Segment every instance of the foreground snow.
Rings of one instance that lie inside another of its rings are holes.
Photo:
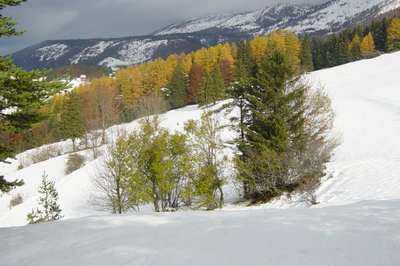
[[[90,178],[95,175],[100,160],[92,160],[90,151],[81,151],[88,161],[84,167],[69,175],[63,173],[67,154],[17,170],[18,161],[13,160],[11,164],[0,164],[0,173],[4,173],[8,179],[24,179],[25,185],[0,198],[0,226],[26,225],[26,214],[37,205],[37,189],[44,170],[55,183],[60,195],[60,203],[65,219],[60,222],[16,228],[0,228],[0,255],[4,265],[77,265],[113,265],[117,264],[142,265],[347,265],[400,265],[400,137],[400,82],[398,75],[400,68],[400,52],[311,73],[309,77],[316,86],[322,84],[331,97],[337,114],[336,129],[342,136],[342,144],[337,148],[334,160],[328,167],[329,174],[316,194],[319,204],[311,208],[292,208],[305,205],[295,199],[280,199],[268,204],[250,208],[229,205],[223,211],[207,212],[185,212],[161,214],[135,214],[131,216],[101,216],[87,203],[91,189]],[[161,126],[180,131],[187,119],[199,119],[203,111],[194,105],[163,114],[160,118]],[[108,133],[111,138],[116,136],[118,129],[133,130],[138,126],[137,121],[108,129]],[[20,193],[24,199],[23,203],[9,210],[8,205],[12,197]],[[234,199],[239,196],[231,183],[224,188],[229,198]],[[72,145],[67,142],[55,144],[64,153]],[[18,155],[20,160],[30,153],[39,153],[38,149]],[[233,136],[233,132],[226,130],[223,135],[227,140]],[[227,117],[221,117],[221,121],[228,122]]]
[[[190,212],[126,216],[111,216],[83,218],[52,223],[5,229],[0,229],[0,253],[3,265],[172,265],[342,265],[400,265],[400,199],[395,201],[367,202],[344,206],[314,209],[219,211],[211,212]]]

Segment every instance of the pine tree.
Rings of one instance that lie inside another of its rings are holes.
[[[362,57],[365,58],[373,56],[375,53],[375,46],[372,34],[369,32],[362,40],[360,46],[360,52]]]
[[[309,72],[313,70],[314,70],[312,53],[311,44],[310,40],[308,36],[307,36],[303,39],[302,44],[302,49],[300,57],[302,67],[305,71]]]
[[[170,93],[169,98],[169,102],[172,109],[179,108],[185,106],[187,103],[187,79],[184,75],[183,72],[182,67],[179,63],[174,71],[172,78],[167,87],[168,87]]]
[[[41,78],[45,76],[45,73],[41,71],[30,71],[28,72],[16,67],[9,58],[0,57],[0,97],[1,101],[0,110],[0,134],[7,136],[14,133],[19,133],[22,131],[30,129],[33,125],[45,117],[38,112],[39,107],[52,95],[65,88],[65,85],[57,81],[47,82]],[[0,15],[0,38],[20,35],[24,32],[15,30],[16,22],[13,22],[10,17]],[[3,138],[0,142],[0,162],[4,162],[8,157],[12,157],[15,153],[15,147],[9,145]],[[23,181],[6,181],[3,176],[0,176],[0,192],[8,192],[16,186],[22,185]],[[16,0],[7,0],[0,3],[0,11],[7,7],[20,5],[24,1]],[[16,110],[13,112],[3,112],[6,110]]]
[[[387,30],[387,46],[389,51],[393,51],[400,50],[400,18],[398,18],[396,17],[392,19]]]
[[[42,181],[38,191],[40,195],[38,203],[39,207],[27,214],[27,219],[29,224],[35,224],[45,222],[54,221],[58,220],[62,218],[61,211],[59,204],[57,203],[58,199],[58,193],[55,188],[55,182],[46,180],[48,176],[44,172],[42,176]]]
[[[66,100],[65,100],[59,124],[60,131],[64,138],[71,138],[73,143],[73,150],[75,151],[77,150],[76,143],[76,139],[84,137],[86,130],[83,118],[83,113],[79,96],[75,92],[71,92]]]

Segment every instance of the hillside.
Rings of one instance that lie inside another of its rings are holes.
[[[83,168],[67,176],[63,172],[66,154],[17,171],[18,162],[14,161],[10,165],[2,164],[1,171],[8,179],[23,178],[27,184],[0,198],[0,227],[24,225],[26,214],[36,205],[37,189],[43,170],[55,181],[60,195],[60,204],[66,219],[60,222],[16,228],[0,228],[0,254],[5,265],[11,265],[28,263],[32,265],[74,264],[95,265],[123,264],[146,265],[219,265],[223,264],[276,265],[398,265],[400,261],[400,242],[400,179],[398,173],[400,166],[400,121],[399,117],[400,101],[400,83],[397,74],[400,64],[399,52],[312,73],[307,77],[318,87],[320,83],[330,95],[337,114],[336,129],[342,137],[342,144],[338,147],[333,161],[329,165],[328,171],[331,175],[326,178],[317,193],[318,205],[304,209],[305,204],[297,199],[280,199],[268,204],[251,207],[228,205],[222,210],[211,212],[186,212],[154,214],[146,210],[142,213],[123,216],[92,216],[105,213],[95,212],[87,202],[91,187],[90,178],[94,173],[99,161],[92,161]],[[185,119],[198,119],[203,111],[196,106],[190,106],[169,112],[160,117],[161,125],[171,129],[180,129]],[[9,211],[8,204],[12,196],[18,193],[24,196],[24,202]],[[237,196],[232,184],[224,187],[229,196],[228,203],[234,201]],[[117,127],[131,130],[137,126],[137,122]],[[223,135],[228,139],[234,134],[226,130]],[[59,148],[66,149],[68,143],[58,143]],[[116,127],[109,129],[110,136],[115,135]],[[82,152],[89,160],[91,156],[89,151]]]
[[[140,63],[160,57],[164,58],[174,53],[186,53],[223,42],[238,42],[244,39],[248,39],[257,34],[266,34],[276,29],[288,29],[300,34],[321,35],[339,31],[370,20],[397,9],[400,7],[400,0],[370,0],[366,1],[340,0],[330,0],[323,4],[315,6],[285,4],[269,5],[264,8],[250,12],[243,12],[231,14],[213,15],[197,18],[192,18],[166,27],[146,36],[129,37],[106,39],[52,40],[43,42],[14,53],[12,57],[16,65],[26,69],[45,68],[52,68],[74,64],[99,65],[115,70],[125,66]]]

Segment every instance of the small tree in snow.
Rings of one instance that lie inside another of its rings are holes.
[[[55,182],[46,180],[48,176],[44,172],[42,176],[42,182],[40,186],[38,191],[41,195],[38,201],[39,207],[27,214],[27,219],[29,224],[33,224],[45,222],[58,220],[62,218],[60,206],[57,202],[58,198],[58,193],[55,188]]]

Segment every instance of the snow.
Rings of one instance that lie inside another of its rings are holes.
[[[5,229],[0,229],[0,254],[2,258],[2,265],[174,265],[339,265],[400,265],[400,232],[399,228],[400,212],[400,200],[380,202],[376,201],[336,207],[312,209],[270,210],[255,210],[171,213],[89,217],[58,222]]]
[[[335,31],[341,28],[342,25],[355,19],[358,21],[364,20],[365,16],[376,16],[382,14],[400,7],[400,0],[332,0],[328,1],[317,7],[313,7],[306,5],[280,4],[272,5],[256,11],[214,16],[207,16],[188,20],[171,25],[154,33],[159,36],[163,35],[181,33],[192,33],[214,28],[225,29],[236,29],[242,31],[247,31],[264,34],[279,28],[283,28],[294,31],[297,33],[314,33],[320,31]],[[262,25],[264,21],[268,21],[267,25]]]
[[[68,46],[64,44],[54,44],[52,45],[46,46],[41,48],[36,51],[35,52],[33,56],[35,57],[39,57],[40,59],[38,60],[43,61],[56,60],[68,52]]]
[[[387,5],[388,1],[378,0],[335,0],[337,1],[332,1],[324,8],[310,15],[305,19],[301,21],[294,26],[287,29],[290,30],[301,33],[305,32],[310,33],[317,31],[331,28],[331,26],[336,25],[336,26],[341,25],[355,17],[365,10],[369,9],[375,6],[381,5],[381,6],[385,7],[386,11],[392,10],[395,6],[391,5],[392,6]],[[390,0],[393,2],[397,2],[399,5],[399,0]]]
[[[99,55],[105,51],[106,49],[114,44],[114,41],[101,41],[95,45],[86,48],[78,54],[71,59],[71,64],[77,64],[88,59],[93,58]]]
[[[93,160],[90,150],[80,152],[86,159],[86,166],[69,175],[64,175],[65,160],[72,143],[66,142],[54,144],[62,155],[18,170],[19,163],[13,159],[10,164],[0,164],[0,171],[9,180],[24,179],[25,185],[0,198],[0,227],[24,225],[26,213],[36,206],[37,190],[44,170],[55,183],[60,195],[60,204],[65,218],[59,222],[22,227],[0,228],[0,253],[3,265],[76,265],[122,265],[291,265],[400,265],[400,150],[400,80],[396,77],[400,69],[400,52],[369,59],[311,73],[307,76],[318,87],[321,83],[330,96],[337,115],[335,127],[342,136],[342,143],[336,150],[333,162],[328,165],[328,175],[317,192],[317,205],[307,208],[295,199],[278,199],[268,204],[250,207],[231,204],[221,210],[211,212],[191,211],[157,214],[149,212],[118,216],[107,216],[92,209],[87,200],[91,190],[90,177],[95,174],[100,159]],[[198,120],[204,110],[193,105],[174,110],[160,116],[161,125],[173,130],[182,130],[183,124],[188,118]],[[138,122],[134,122],[113,127],[108,130],[109,139],[114,139],[119,128],[130,131],[138,127]],[[25,198],[23,203],[9,210],[8,205],[12,196],[19,193]],[[230,202],[238,197],[231,183],[223,189],[229,193]],[[32,150],[18,156],[19,159],[40,152],[40,150]],[[235,134],[227,129],[223,134],[225,139],[231,139]],[[221,117],[222,123],[227,123],[229,117]],[[221,102],[216,108],[227,102]]]
[[[101,61],[98,65],[102,65],[110,68],[113,70],[118,70],[121,66],[125,66],[140,63],[151,59],[155,52],[157,48],[163,45],[167,45],[169,40],[163,40],[153,41],[149,39],[144,40],[130,41],[125,43],[122,48],[118,53],[120,58],[109,57]]]

